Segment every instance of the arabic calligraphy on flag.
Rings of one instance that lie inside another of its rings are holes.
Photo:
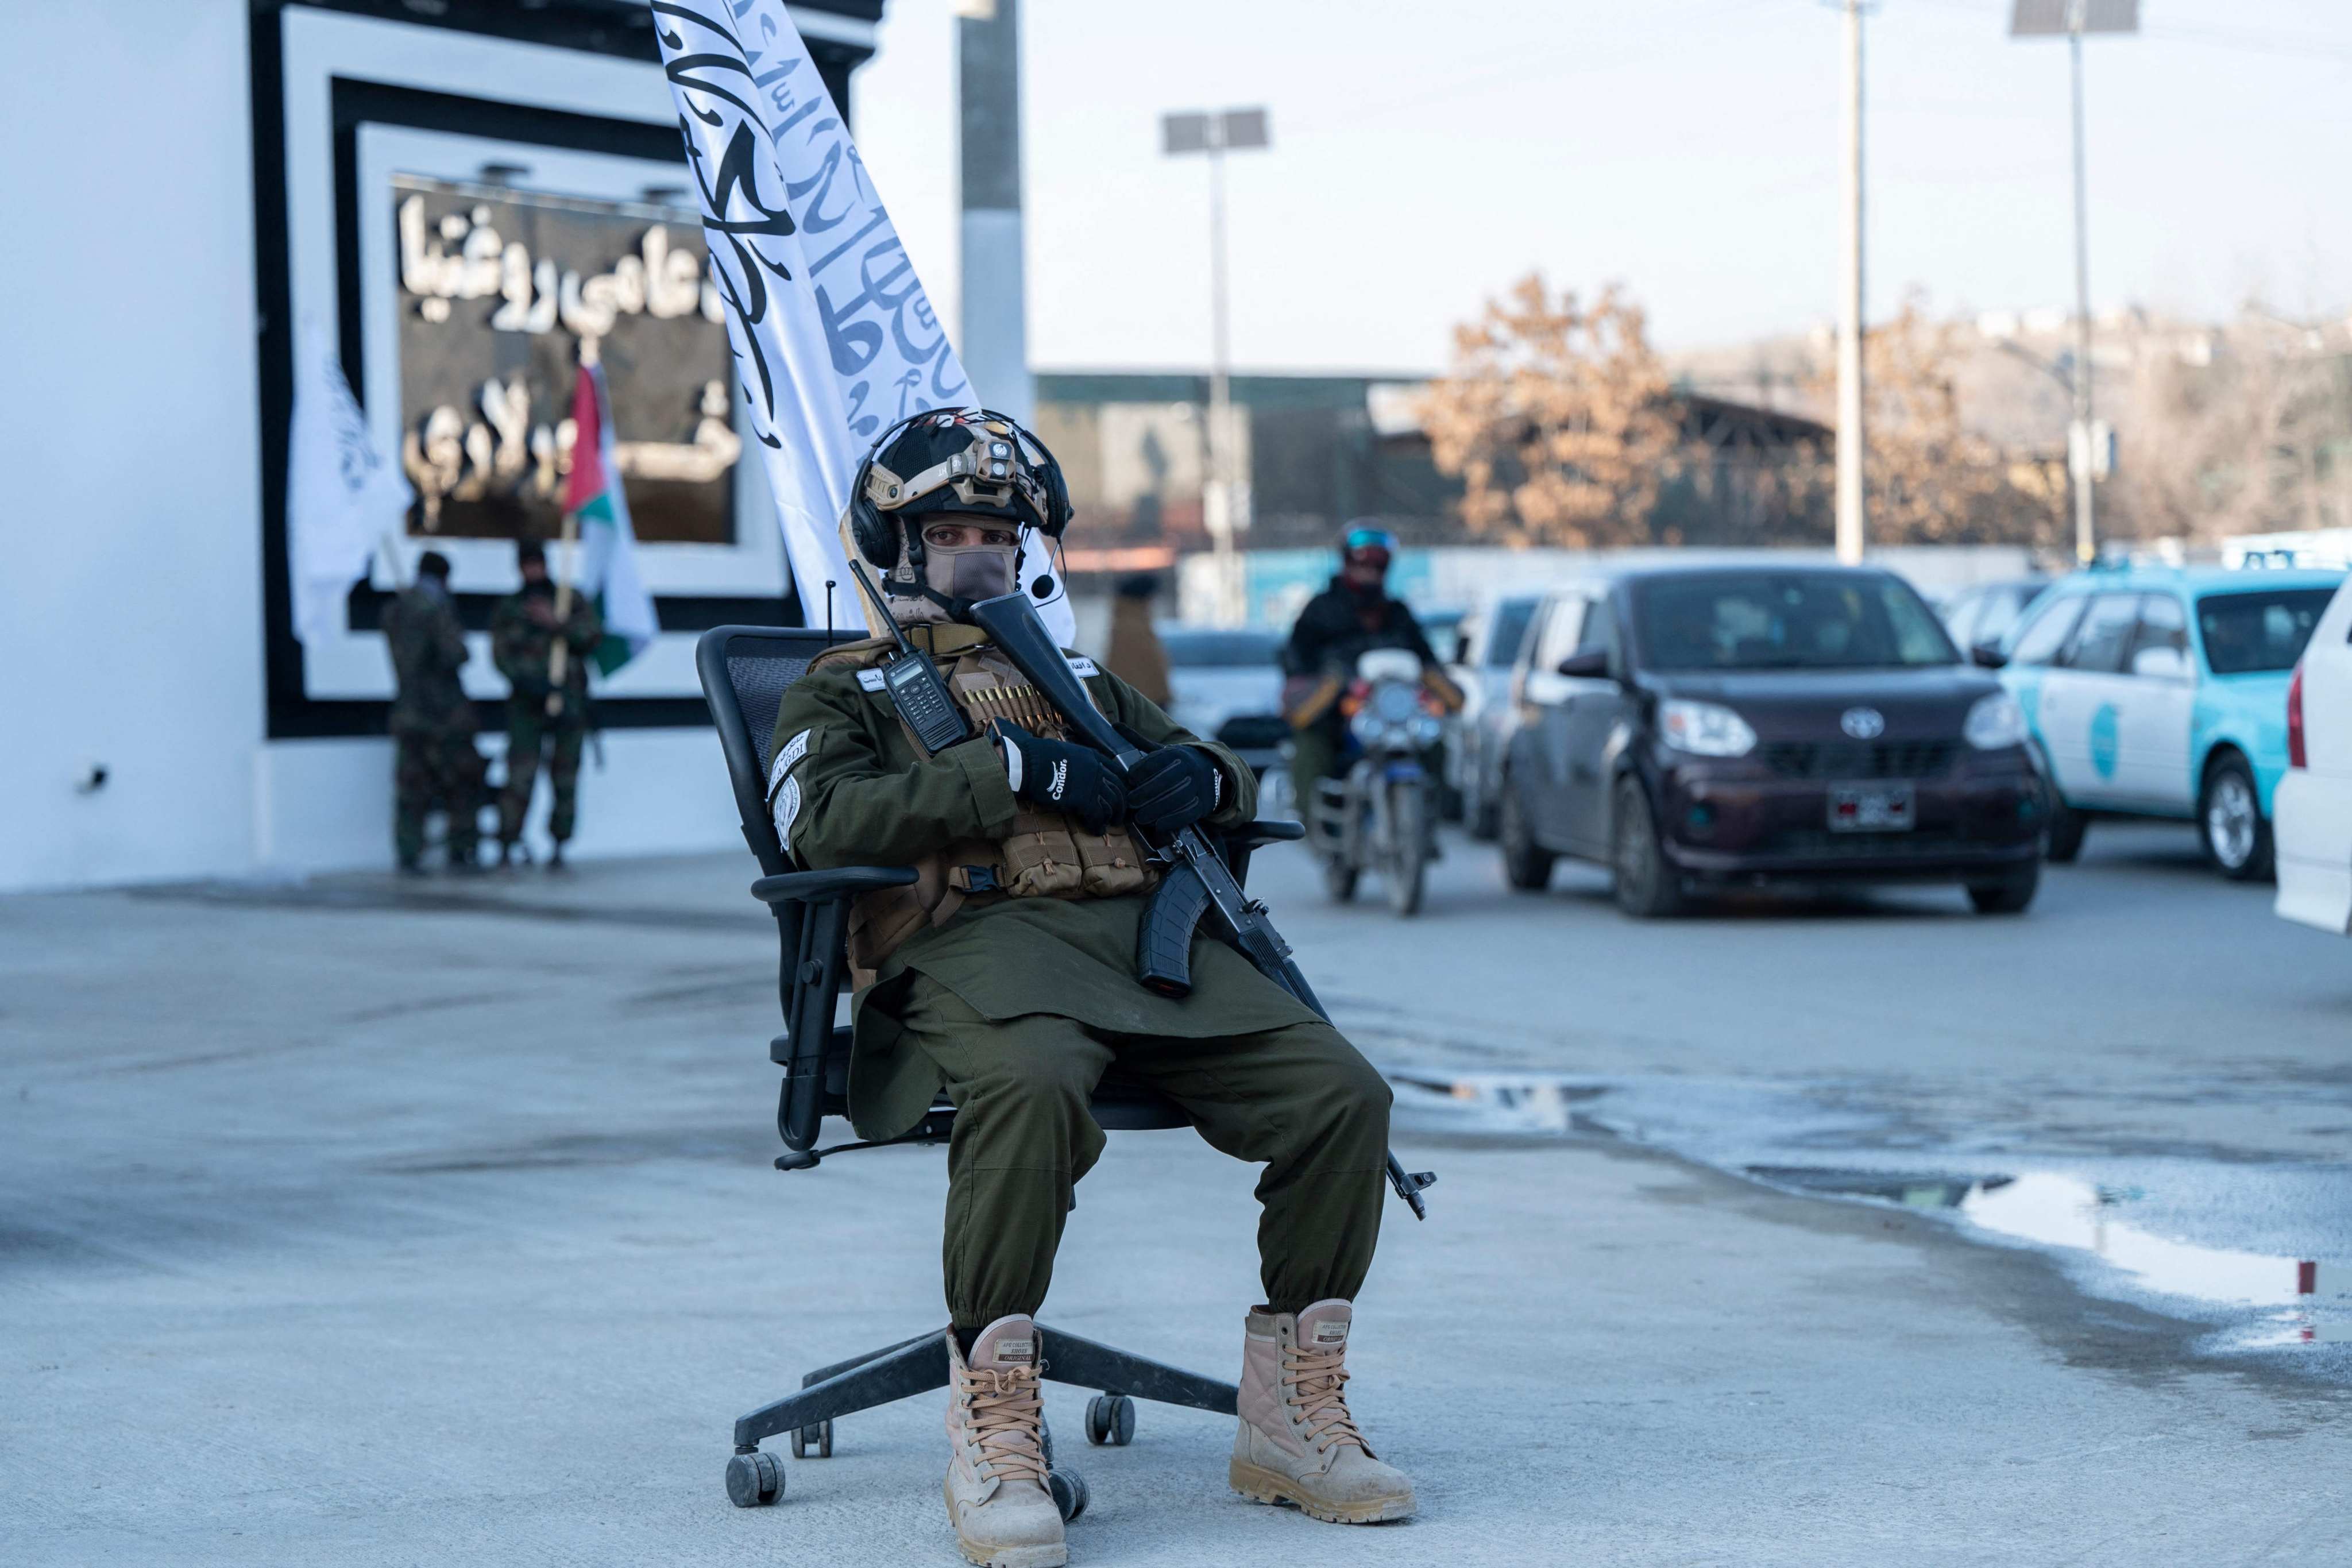
[[[857,625],[861,618],[836,532],[856,474],[872,442],[900,418],[926,408],[971,404],[974,394],[851,139],[781,0],[654,0],[650,7],[705,220],[712,279],[725,304],[737,374],[749,406],[749,429],[761,450],[807,622]],[[1065,645],[1075,636],[1066,597],[1057,590],[1039,612]],[[1031,583],[1047,565],[1042,551],[1024,553]]]

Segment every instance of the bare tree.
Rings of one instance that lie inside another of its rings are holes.
[[[1894,319],[1864,332],[1866,516],[1869,537],[1875,542],[2053,542],[2063,524],[2063,487],[2053,489],[2045,466],[2029,455],[2004,450],[1965,416],[1959,380],[1967,353],[1963,326],[1930,317],[1924,295],[1914,289]],[[1832,374],[1825,367],[1817,371],[1811,391],[1825,403],[1832,393]],[[1816,486],[1831,483],[1826,461],[1806,478]]]
[[[2352,525],[2352,342],[2341,323],[2302,324],[2249,305],[2229,327],[2217,331],[2185,330],[2173,324],[2147,323],[2128,341],[2130,373],[2116,417],[2119,459],[2104,531],[2143,537],[2171,536],[2202,542],[2242,532]]]
[[[1605,287],[1588,308],[1570,290],[1554,297],[1537,272],[1486,306],[1479,321],[1455,329],[1455,368],[1429,389],[1423,415],[1437,467],[1465,482],[1462,518],[1471,532],[1495,535],[1508,542],[1585,546],[1645,542],[1659,489],[1676,460],[1683,439],[1664,366],[1647,341],[1644,311],[1616,286]]]

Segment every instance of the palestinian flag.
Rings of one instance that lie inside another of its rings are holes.
[[[609,398],[601,365],[585,363],[579,367],[572,404],[575,437],[564,496],[564,510],[575,516],[582,552],[575,591],[591,595],[600,614],[604,634],[590,656],[601,675],[609,676],[653,643],[659,628],[653,603],[643,584],[625,491],[615,460]]]

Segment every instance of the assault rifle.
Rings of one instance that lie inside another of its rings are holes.
[[[1213,910],[1223,935],[1263,973],[1328,1021],[1327,1012],[1268,918],[1265,904],[1247,897],[1205,835],[1193,826],[1165,836],[1145,834],[1139,826],[1135,830],[1164,873],[1139,924],[1136,965],[1139,981],[1160,994],[1181,998],[1190,994],[1190,942],[1205,914]],[[1093,704],[1024,593],[1017,592],[972,603],[966,618],[987,635],[998,649],[1062,715],[1073,734],[1105,753],[1123,775],[1143,759],[1145,749],[1119,730]],[[1426,1217],[1421,1191],[1435,1182],[1434,1173],[1406,1173],[1392,1152],[1387,1158],[1387,1178],[1418,1219]]]

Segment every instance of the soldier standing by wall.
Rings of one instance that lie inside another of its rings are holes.
[[[1171,692],[1169,659],[1153,624],[1152,609],[1161,581],[1148,572],[1120,578],[1116,586],[1110,622],[1107,662],[1111,671],[1163,710],[1171,705]]]
[[[568,594],[568,611],[559,616],[557,589],[547,571],[543,546],[527,539],[516,547],[523,586],[497,605],[491,626],[495,663],[509,682],[506,782],[500,797],[499,866],[509,865],[530,805],[543,751],[547,752],[554,800],[548,826],[553,843],[549,869],[562,869],[564,846],[573,833],[576,817],[576,785],[588,721],[586,658],[603,636],[597,610],[582,596]],[[559,636],[565,649],[560,688],[550,668]]]
[[[478,869],[478,810],[484,796],[485,763],[476,746],[477,719],[458,677],[469,655],[447,582],[451,563],[440,552],[428,550],[419,561],[415,581],[386,608],[383,626],[397,680],[389,725],[396,743],[394,836],[399,868],[405,874],[421,874],[425,817],[435,808],[446,811],[448,867],[458,873]]]

